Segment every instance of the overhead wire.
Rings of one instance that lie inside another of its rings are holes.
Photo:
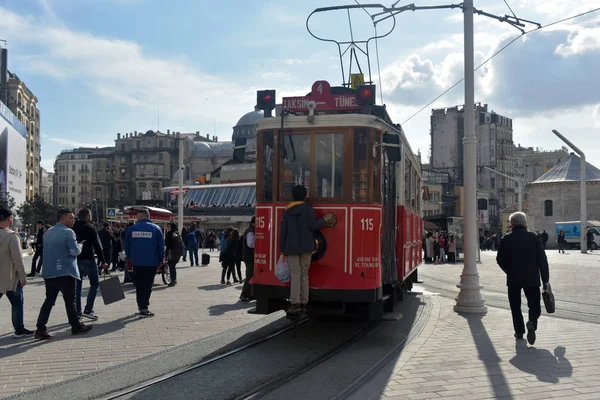
[[[360,6],[363,11],[372,19],[375,33],[375,42],[376,52],[377,66],[379,85],[379,90],[381,102],[382,106],[384,104],[383,95],[382,79],[381,75],[380,64],[380,59],[378,45],[378,39],[377,26],[372,15],[362,5],[358,0],[354,0],[356,4]]]
[[[581,17],[600,11],[600,7],[582,13],[553,22],[543,26],[534,28],[519,35],[498,50],[473,70],[476,71],[486,64],[511,45],[515,42],[520,38],[533,32],[546,28]],[[416,112],[403,122],[402,122],[401,126],[405,124],[413,118],[438,100],[457,86],[464,81],[464,77],[458,81],[439,95]]]

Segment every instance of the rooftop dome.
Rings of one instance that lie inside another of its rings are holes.
[[[251,138],[256,136],[256,131],[255,126],[256,122],[263,118],[264,118],[263,112],[259,110],[254,110],[243,115],[239,120],[237,124],[233,127],[233,131],[232,140],[234,143],[239,138]]]
[[[259,110],[256,110],[249,112],[242,116],[239,120],[236,125],[236,127],[246,125],[254,125],[256,122],[264,117],[263,112]]]
[[[155,132],[151,130],[148,130],[145,134],[145,136],[157,136]]]
[[[534,184],[543,183],[572,182],[580,181],[581,174],[580,172],[581,158],[572,153],[571,155],[555,166],[535,181],[533,182]],[[592,165],[586,162],[586,181],[600,181],[600,170]]]
[[[198,158],[226,157],[230,157],[233,153],[233,142],[203,142],[197,141],[194,142],[191,157]]]

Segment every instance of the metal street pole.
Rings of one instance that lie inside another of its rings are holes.
[[[580,209],[581,231],[580,243],[581,249],[581,253],[587,253],[587,242],[586,238],[587,228],[587,195],[586,190],[587,174],[585,154],[564,136],[556,130],[551,131],[576,152],[580,157]]]
[[[519,210],[524,212],[523,191],[522,177],[521,179],[519,179],[515,178],[501,172],[500,172],[488,167],[483,167],[487,170],[494,173],[499,175],[516,182],[517,184],[517,191],[519,199],[518,206],[519,206]]]
[[[461,276],[461,282],[456,286],[460,289],[453,311],[467,313],[486,313],[485,300],[482,295],[477,266],[478,240],[476,170],[476,154],[477,138],[475,134],[475,115],[474,108],[475,104],[474,87],[474,36],[473,19],[474,9],[473,0],[465,0],[463,4],[464,26],[464,63],[465,81],[464,130],[463,147],[465,212],[464,213],[464,266]]]
[[[179,173],[178,208],[178,229],[180,233],[183,226],[183,220],[184,216],[183,209],[183,187],[184,165],[184,153],[183,149],[184,139],[179,139]]]

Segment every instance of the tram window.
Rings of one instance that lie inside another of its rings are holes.
[[[273,200],[273,169],[274,163],[273,156],[274,148],[273,150],[274,143],[273,132],[265,132],[263,135],[264,140],[263,169],[263,201],[267,202]]]
[[[381,201],[381,161],[382,157],[381,134],[380,132],[375,132],[374,137],[373,156],[374,154],[373,171],[373,202],[377,203]]]
[[[411,168],[411,206],[415,209],[417,208],[416,201],[416,191],[417,175],[415,170]]]
[[[336,133],[338,134],[318,134],[315,136],[316,142],[316,187],[315,198],[339,198],[343,197],[344,155],[344,134]]]
[[[410,174],[412,167],[410,161],[405,157],[404,175],[405,195],[404,204],[407,208],[410,204],[411,192],[411,172]]]
[[[308,134],[293,134],[284,136],[284,151],[282,182],[283,189],[281,198],[284,200],[292,200],[291,192],[293,187],[299,184],[305,186],[308,193],[310,193],[311,171],[311,136]]]
[[[369,129],[356,129],[354,132],[354,147],[352,191],[353,201],[362,202],[368,201],[368,161]]]

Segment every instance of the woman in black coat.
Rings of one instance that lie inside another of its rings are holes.
[[[223,265],[221,284],[231,285],[230,279],[233,274],[234,284],[239,282],[236,276],[235,270],[235,266],[239,259],[239,269],[241,272],[241,256],[242,258],[241,249],[241,240],[239,230],[233,229],[232,233],[227,239],[227,245],[222,257]],[[225,282],[225,276],[227,273],[227,282]]]

